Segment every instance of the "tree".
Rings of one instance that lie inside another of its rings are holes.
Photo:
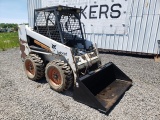
[[[0,23],[0,28],[13,28],[15,32],[16,31],[18,30],[18,24],[6,23]]]

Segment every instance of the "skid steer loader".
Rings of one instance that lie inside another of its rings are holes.
[[[73,86],[73,98],[78,101],[85,104],[97,109],[102,112],[106,113],[116,102],[125,92],[132,85],[132,80],[121,71],[117,66],[110,62],[102,66],[98,51],[95,44],[94,44],[88,40],[85,40],[82,26],[80,20],[80,15],[81,9],[63,6],[54,6],[45,8],[35,9],[34,16],[34,28],[31,28],[25,25],[19,25],[19,36],[21,57],[24,64],[25,71],[28,78],[35,81],[40,79],[45,76],[47,81],[52,89],[58,92],[63,92]]]

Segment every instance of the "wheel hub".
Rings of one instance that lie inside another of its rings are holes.
[[[33,65],[31,63],[29,66],[29,70],[32,71],[33,71]]]
[[[25,65],[27,72],[28,72],[33,75],[34,75],[35,71],[34,73],[34,67],[32,61],[28,60],[27,60],[25,64]]]
[[[58,79],[58,75],[57,74],[53,74],[53,78],[57,80]]]
[[[52,67],[49,69],[48,76],[50,81],[57,85],[60,85],[61,83],[61,77],[60,73],[58,69],[54,67]]]

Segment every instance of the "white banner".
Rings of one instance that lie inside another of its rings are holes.
[[[126,34],[126,16],[127,12],[128,0],[88,0],[42,0],[42,7],[47,7],[61,5],[73,7],[82,8],[83,9],[81,13],[81,22],[83,22],[85,26],[85,29],[86,33],[93,33],[116,34]]]

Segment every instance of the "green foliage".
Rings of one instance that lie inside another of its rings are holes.
[[[9,48],[12,48],[20,46],[19,45],[18,36],[18,32],[13,32],[11,33],[0,33],[0,50],[4,50],[3,51]]]
[[[16,32],[18,29],[18,24],[6,23],[0,23],[0,28],[13,28]]]

